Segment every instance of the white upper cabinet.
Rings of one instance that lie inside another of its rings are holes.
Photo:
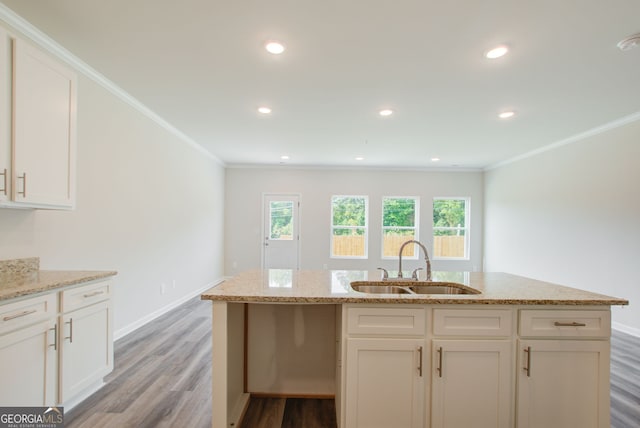
[[[0,204],[10,200],[11,192],[10,186],[12,174],[11,163],[11,140],[12,132],[11,113],[12,75],[11,40],[5,30],[0,27],[0,76],[2,76],[0,80]]]
[[[76,99],[77,75],[70,69],[35,47],[0,30],[2,41],[0,52],[4,79],[0,88],[2,100],[0,107],[0,175],[0,200],[3,206],[41,208],[73,208],[75,201],[76,126]]]

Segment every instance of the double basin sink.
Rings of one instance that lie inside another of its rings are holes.
[[[459,283],[449,282],[427,281],[405,280],[398,281],[390,280],[382,281],[354,281],[350,283],[351,287],[354,291],[371,294],[401,294],[428,295],[432,294],[437,295],[480,294],[480,291]]]

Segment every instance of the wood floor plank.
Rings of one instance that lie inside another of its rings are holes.
[[[114,372],[105,379],[106,385],[75,408],[65,413],[65,425],[70,428],[107,428],[172,427],[211,428],[211,302],[195,298],[115,342]],[[640,339],[614,330],[611,341],[611,428],[640,427]],[[269,399],[252,398],[242,428],[317,427],[336,427],[334,400]],[[252,416],[254,410],[269,416]]]
[[[640,427],[640,338],[636,337],[614,330],[612,334],[611,343],[611,428],[619,428]]]
[[[286,400],[285,398],[252,398],[242,421],[241,428],[279,428],[282,426]]]
[[[304,399],[288,398],[286,404],[282,424],[282,428],[297,428],[301,427],[310,428],[333,428],[337,427],[334,401],[333,399]]]

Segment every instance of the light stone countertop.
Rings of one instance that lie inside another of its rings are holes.
[[[0,284],[0,301],[40,293],[95,280],[106,278],[118,274],[114,271],[52,271],[43,270],[18,278],[16,278],[9,282],[4,282]]]
[[[447,281],[460,283],[480,291],[480,294],[435,295],[417,294],[370,294],[353,291],[349,284],[353,281],[372,280],[377,282],[380,278],[380,272],[344,270],[331,271],[327,270],[312,271],[306,270],[299,271],[275,269],[273,270],[255,270],[244,272],[217,285],[201,295],[202,300],[257,303],[331,303],[335,304],[346,303],[463,304],[518,305],[629,305],[627,300],[509,274],[488,272],[434,272],[433,277],[434,281]]]
[[[116,275],[116,271],[65,271],[39,270],[39,259],[36,257],[32,258],[7,260],[0,261],[0,301],[7,300],[53,290],[60,288],[74,285],[105,278]]]

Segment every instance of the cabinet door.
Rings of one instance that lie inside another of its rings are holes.
[[[0,202],[8,201],[10,195],[11,161],[11,102],[11,78],[12,74],[11,57],[11,40],[5,30],[0,27]]]
[[[553,428],[578,427],[583,428],[608,427],[610,423],[609,396],[609,354],[610,346],[608,341],[552,340],[524,340],[519,342],[518,383],[517,408],[519,428]]]
[[[345,405],[346,419],[346,426],[350,428],[385,428],[422,427],[424,411],[424,384],[423,370],[424,364],[423,351],[425,342],[421,339],[352,338],[351,338],[347,342],[346,383],[346,401]]]
[[[14,126],[13,151],[13,200],[26,205],[61,207],[72,207],[74,203],[75,187],[76,104],[76,77],[75,73],[43,52],[16,38],[13,47],[13,116]]]
[[[0,377],[3,386],[0,390],[0,403],[4,406],[56,406],[57,364],[57,339],[55,318],[0,336]]]
[[[432,407],[431,412],[432,428],[454,428],[477,427],[506,428],[512,426],[513,391],[512,358],[512,345],[509,341],[491,340],[434,340],[432,352]]]
[[[77,394],[101,381],[103,377],[113,369],[112,346],[112,318],[110,301],[104,301],[61,316],[61,373],[60,402],[65,404]]]

